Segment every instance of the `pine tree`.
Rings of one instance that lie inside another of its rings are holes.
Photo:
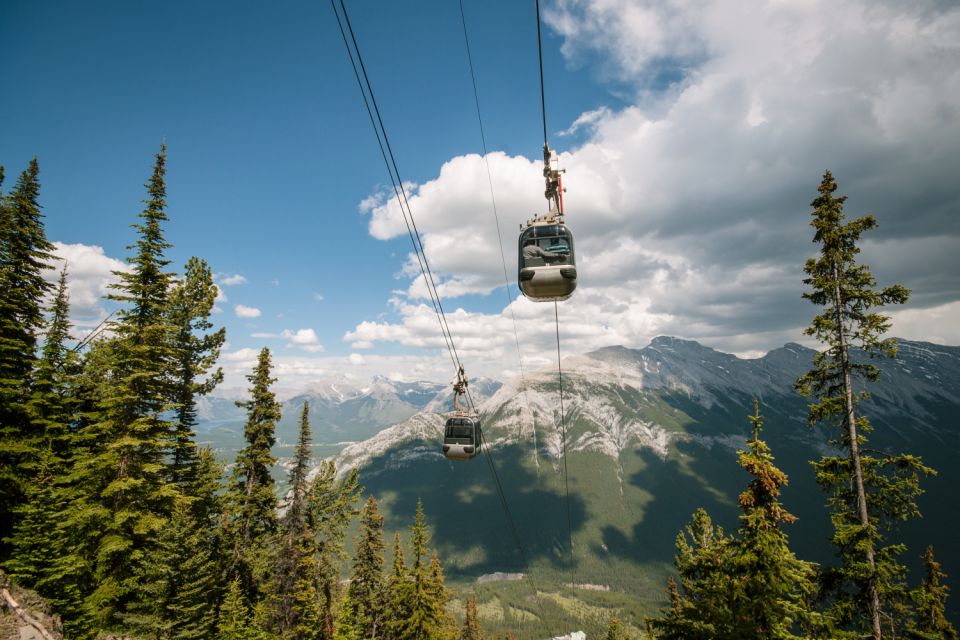
[[[816,589],[814,564],[796,559],[781,526],[797,520],[779,503],[779,494],[789,479],[776,465],[768,447],[760,438],[763,421],[756,400],[753,415],[747,416],[754,430],[745,450],[738,452],[738,462],[753,478],[738,499],[743,512],[737,534],[727,538],[719,528],[714,530],[705,511],[699,509],[685,535],[678,536],[676,564],[683,589],[682,595],[673,579],[669,584],[670,606],[659,619],[648,621],[648,626],[665,638],[736,638],[744,640],[791,639],[806,637],[793,634],[799,628],[817,628],[831,631],[822,617],[810,611],[810,601]]]
[[[908,627],[907,637],[916,640],[957,640],[958,636],[957,630],[947,618],[945,612],[949,588],[941,582],[945,576],[939,563],[935,560],[933,547],[929,545],[923,557],[925,574],[920,586],[911,594],[916,605],[916,620]]]
[[[161,223],[167,220],[165,209],[165,145],[160,148],[148,186],[148,197],[136,228],[138,234],[129,272],[115,272],[119,279],[110,298],[123,304],[112,327],[115,336],[110,342],[108,376],[110,383],[102,387],[96,402],[99,415],[90,427],[92,439],[101,443],[91,460],[83,462],[87,476],[83,483],[94,492],[94,499],[105,512],[100,533],[95,540],[96,558],[94,570],[97,587],[87,598],[87,606],[108,630],[119,623],[118,615],[139,598],[139,590],[134,577],[135,567],[164,528],[178,490],[167,482],[165,455],[169,449],[170,424],[163,416],[171,407],[169,371],[174,356],[171,344],[172,328],[166,316],[172,274],[163,271],[169,262],[163,254],[170,245],[164,240]]]
[[[198,525],[192,512],[189,498],[182,497],[177,500],[173,514],[153,545],[143,553],[137,565],[134,579],[140,596],[120,615],[124,628],[144,637],[181,640],[207,638],[211,634],[215,620],[210,595],[215,592],[216,568],[211,560],[206,538],[208,530]]]
[[[321,605],[317,590],[318,573],[314,533],[307,526],[306,500],[308,489],[307,475],[309,471],[311,458],[310,443],[311,437],[308,416],[308,405],[305,401],[302,412],[298,442],[294,456],[294,464],[289,477],[290,491],[285,513],[280,523],[280,536],[275,545],[274,578],[270,591],[271,626],[280,638],[306,639],[305,630],[313,637],[320,632]]]
[[[267,538],[277,529],[275,488],[270,469],[277,459],[270,453],[275,441],[276,422],[280,419],[280,406],[270,388],[275,379],[270,377],[271,361],[269,349],[263,348],[260,353],[254,372],[246,378],[251,384],[251,400],[236,403],[247,410],[247,419],[244,431],[247,446],[238,453],[225,500],[228,513],[227,526],[232,548],[230,576],[240,578],[248,602],[256,602],[259,589],[255,575],[256,560],[262,549],[266,548]]]
[[[823,625],[819,617],[809,611],[809,602],[816,589],[814,565],[797,559],[790,549],[782,525],[795,522],[796,518],[780,505],[779,494],[788,481],[786,474],[776,467],[768,446],[759,438],[763,422],[756,399],[754,413],[749,419],[753,428],[753,438],[747,442],[748,450],[738,452],[740,465],[754,478],[738,499],[743,512],[735,546],[736,554],[733,572],[742,576],[737,588],[742,601],[736,603],[736,636],[743,638],[797,638],[791,630],[799,626]]]
[[[465,606],[465,617],[463,626],[459,632],[458,640],[484,640],[484,635],[480,624],[476,598],[476,594],[471,594],[467,600]]]
[[[879,306],[906,302],[910,292],[897,284],[878,291],[869,267],[857,263],[860,234],[877,226],[872,215],[845,222],[843,211],[845,196],[835,197],[836,182],[828,170],[819,188],[820,196],[811,202],[815,242],[821,245],[819,258],[809,258],[804,269],[808,277],[803,282],[812,288],[802,296],[824,309],[804,332],[828,346],[814,357],[814,368],[797,381],[797,390],[815,399],[808,409],[810,426],[823,422],[835,428],[833,442],[844,454],[824,457],[813,465],[818,483],[828,493],[834,528],[833,542],[841,559],[841,566],[824,570],[824,585],[831,602],[830,613],[840,627],[868,632],[877,640],[881,638],[884,605],[899,607],[906,600],[905,569],[896,559],[905,547],[886,543],[886,533],[894,523],[919,515],[915,499],[920,493],[919,476],[934,473],[912,454],[865,455],[863,447],[871,427],[866,417],[856,412],[857,403],[867,397],[866,391],[854,389],[855,380],[874,381],[880,376],[876,365],[856,361],[850,351],[857,346],[868,356],[895,356],[895,341],[881,337],[890,328],[889,318],[872,310]]]
[[[174,403],[177,415],[173,437],[173,456],[171,466],[172,481],[179,486],[189,483],[191,475],[195,472],[196,458],[195,429],[197,422],[196,398],[212,391],[223,379],[222,369],[216,368],[208,378],[202,379],[216,362],[226,336],[224,327],[212,333],[207,333],[213,326],[209,319],[217,293],[211,270],[202,259],[192,257],[187,263],[183,279],[175,286],[170,294],[169,318],[174,330],[175,369],[174,382]]]
[[[386,604],[386,587],[384,581],[384,564],[383,517],[378,512],[378,502],[370,495],[361,512],[361,528],[356,543],[356,549],[353,561],[353,569],[347,594],[352,607],[356,610],[353,625],[360,625],[362,637],[376,639],[382,635]],[[365,620],[361,626],[361,617]]]
[[[606,636],[606,640],[628,640],[629,637],[626,629],[622,622],[617,617],[612,617],[608,623],[608,627]]]
[[[391,617],[391,631],[394,638],[405,640],[426,640],[440,634],[446,623],[444,606],[446,601],[444,588],[438,562],[435,569],[428,564],[427,559],[430,532],[426,525],[422,502],[418,499],[415,520],[411,528],[411,543],[413,562],[407,581],[397,583],[398,591],[391,594],[391,605],[404,603],[408,613],[405,618]]]
[[[390,640],[399,640],[406,637],[402,633],[405,621],[409,619],[411,612],[409,595],[412,590],[412,582],[409,578],[399,534],[395,534],[391,572],[387,582],[387,605],[384,626],[384,637]]]
[[[347,556],[344,550],[344,541],[346,530],[357,511],[355,507],[360,491],[357,469],[352,469],[343,479],[337,480],[337,470],[332,461],[321,461],[307,495],[306,505],[308,530],[312,532],[316,551],[317,579],[321,610],[320,626],[323,639],[331,638],[335,630],[335,611],[339,595],[340,564]]]
[[[220,608],[217,627],[217,640],[254,640],[256,634],[251,630],[252,615],[245,598],[244,591],[239,578],[235,578],[232,582],[223,603]]]
[[[39,164],[34,157],[9,195],[0,199],[0,318],[0,560],[5,559],[9,551],[5,543],[11,533],[17,507],[24,502],[24,479],[31,476],[26,466],[31,464],[29,442],[35,435],[25,406],[29,398],[32,372],[36,359],[36,337],[44,326],[43,301],[52,286],[43,277],[44,271],[51,268],[53,246],[45,236],[39,201]]]
[[[366,614],[363,603],[355,601],[348,590],[343,599],[336,623],[336,628],[333,638],[337,640],[363,640],[374,637],[365,634],[363,629],[370,628],[370,622]]]
[[[70,426],[72,408],[70,382],[76,366],[74,354],[65,346],[69,336],[69,301],[65,268],[61,271],[57,293],[52,303],[43,347],[33,375],[34,380],[26,412],[31,425],[32,437],[24,442],[30,450],[29,461],[21,468],[29,475],[23,504],[17,510],[19,518],[12,537],[13,554],[6,568],[21,584],[32,587],[49,575],[52,560],[58,555],[61,542],[57,536],[58,515],[68,504],[62,485],[66,474],[71,439]]]
[[[706,511],[701,508],[694,513],[691,523],[677,537],[675,563],[680,578],[682,593],[671,576],[668,584],[671,606],[660,619],[647,619],[648,626],[655,637],[667,640],[706,640],[731,636],[725,635],[736,615],[732,601],[735,579],[730,572],[735,557],[734,540],[725,534],[720,526],[715,527]]]

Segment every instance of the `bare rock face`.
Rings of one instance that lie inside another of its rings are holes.
[[[20,588],[13,583],[6,574],[0,571],[0,640],[62,640],[63,633],[60,617],[53,613],[45,600],[32,591]]]

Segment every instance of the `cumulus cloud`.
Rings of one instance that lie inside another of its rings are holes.
[[[57,259],[53,269],[44,271],[44,278],[53,283],[57,282],[60,271],[66,263],[68,289],[70,304],[71,323],[83,333],[84,328],[92,328],[107,316],[108,312],[104,305],[104,299],[111,291],[110,286],[120,281],[114,272],[127,272],[131,269],[128,264],[120,260],[107,256],[102,247],[77,243],[52,242]]]
[[[804,260],[815,252],[808,207],[825,168],[837,176],[850,218],[872,212],[881,226],[865,236],[863,254],[882,283],[901,282],[914,291],[911,306],[898,313],[894,328],[949,339],[959,321],[954,304],[960,297],[956,258],[960,250],[960,195],[954,175],[960,159],[960,7],[950,3],[853,1],[839,5],[822,0],[745,5],[735,0],[708,0],[696,4],[645,0],[559,0],[544,17],[564,39],[562,51],[572,65],[587,66],[635,99],[619,111],[601,105],[577,118],[565,133],[587,132],[584,143],[558,156],[565,173],[567,222],[576,235],[580,289],[561,308],[565,346],[571,350],[620,342],[640,346],[661,332],[692,338],[723,349],[749,355],[796,339],[816,310],[801,298]],[[446,161],[435,179],[409,187],[410,200],[441,295],[446,299],[489,292],[505,283],[499,244],[503,242],[508,279],[516,277],[516,227],[545,207],[540,161],[493,152],[486,159],[469,154]],[[401,267],[408,284],[388,319],[360,323],[343,337],[356,350],[384,341],[425,349],[444,348],[431,307],[420,304],[428,292],[415,260],[408,256]],[[513,338],[511,317],[528,333],[519,340],[536,358],[548,351],[553,308],[520,299],[498,313],[457,312],[448,315],[459,345],[483,344],[477,355],[500,353]],[[375,193],[363,203],[372,237],[386,239],[407,233],[397,202]],[[498,239],[492,214],[478,215],[478,203],[490,201],[486,165],[490,166],[503,235]]]
[[[314,330],[309,328],[294,331],[288,330],[284,330],[279,336],[289,341],[290,345],[296,346],[306,351],[314,353],[321,352],[324,350],[323,346],[319,343],[319,339]]]
[[[261,316],[261,310],[257,308],[251,307],[241,304],[237,304],[235,307],[235,313],[238,318],[256,318]]]
[[[218,283],[223,286],[232,286],[236,285],[247,284],[248,280],[244,276],[240,274],[234,274],[232,275],[225,275],[218,278]]]

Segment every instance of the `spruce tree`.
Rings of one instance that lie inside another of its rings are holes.
[[[412,589],[412,584],[409,578],[399,534],[397,533],[394,540],[392,565],[390,574],[387,581],[387,604],[384,627],[384,637],[390,640],[399,640],[406,637],[403,633],[405,621],[409,619],[411,612],[410,593]]]
[[[430,533],[425,521],[422,501],[418,499],[415,520],[411,528],[411,545],[413,560],[408,580],[400,584],[402,590],[392,595],[391,604],[394,596],[404,601],[407,609],[407,617],[398,619],[391,619],[394,637],[406,640],[426,640],[437,635],[445,625],[445,591],[442,581],[442,573],[438,575],[439,561],[435,570],[428,562],[427,558]]]
[[[788,483],[787,476],[774,465],[774,459],[766,443],[759,439],[763,421],[756,399],[753,415],[749,416],[754,435],[747,443],[748,450],[738,452],[739,464],[754,478],[740,495],[739,503],[743,511],[738,529],[733,573],[741,576],[736,590],[740,600],[734,604],[737,616],[735,634],[742,638],[796,638],[792,631],[801,626],[822,625],[821,618],[809,611],[811,598],[816,589],[814,565],[797,559],[790,549],[782,525],[795,522],[796,518],[779,503],[780,490]]]
[[[316,546],[313,532],[307,526],[306,500],[308,489],[307,475],[310,469],[310,430],[308,416],[308,404],[304,402],[300,423],[300,430],[292,468],[289,477],[290,490],[285,512],[280,524],[280,535],[275,545],[274,580],[269,590],[270,609],[273,628],[278,637],[302,639],[315,636],[320,630],[321,609],[317,586],[318,580]]]
[[[208,638],[212,632],[215,619],[210,597],[215,592],[216,568],[211,559],[207,541],[208,530],[197,523],[192,511],[189,498],[181,497],[177,501],[172,515],[154,544],[145,551],[138,565],[134,581],[140,596],[120,615],[124,628],[144,637],[162,639],[190,640]]]
[[[91,460],[83,462],[87,476],[82,483],[94,492],[94,499],[104,511],[99,534],[96,538],[95,589],[87,598],[87,606],[108,630],[119,624],[118,615],[141,596],[133,572],[166,524],[177,489],[168,483],[165,455],[169,450],[170,423],[163,417],[172,408],[169,372],[174,356],[171,344],[172,328],[167,318],[168,292],[173,276],[164,270],[168,264],[163,252],[170,246],[163,238],[162,223],[166,221],[165,146],[161,146],[155,161],[140,222],[134,226],[138,234],[129,272],[115,272],[119,279],[110,298],[123,304],[111,326],[115,337],[110,340],[109,381],[96,401],[98,415],[90,426],[90,437],[100,443]]]
[[[362,602],[355,601],[348,590],[343,599],[339,613],[337,617],[334,640],[363,640],[373,637],[364,634],[364,629],[369,627],[369,622]]]
[[[467,600],[465,606],[465,614],[464,623],[458,635],[458,640],[483,640],[484,636],[480,623],[477,605],[476,594],[471,594]]]
[[[24,503],[24,479],[30,477],[30,441],[36,434],[26,411],[31,387],[31,375],[36,359],[36,339],[44,325],[43,310],[44,298],[52,287],[42,276],[51,266],[53,246],[46,238],[38,199],[40,190],[38,161],[34,157],[8,196],[0,198],[0,561],[10,553],[7,543],[16,515],[16,508]]]
[[[808,420],[811,426],[824,422],[834,429],[832,443],[843,453],[822,458],[813,464],[818,484],[828,493],[834,528],[833,542],[841,561],[841,566],[823,571],[825,591],[831,604],[829,613],[841,628],[869,633],[875,640],[881,639],[885,606],[899,608],[906,599],[905,569],[896,559],[905,547],[887,542],[888,530],[898,522],[918,515],[919,476],[933,474],[917,457],[907,454],[866,454],[864,446],[871,427],[867,418],[856,410],[859,402],[868,396],[862,383],[877,380],[881,371],[873,364],[859,361],[853,352],[855,347],[868,356],[896,356],[895,340],[882,338],[890,325],[889,318],[873,310],[877,307],[906,302],[910,292],[898,284],[879,290],[868,266],[857,263],[861,234],[877,225],[872,215],[845,222],[843,207],[846,196],[833,196],[838,184],[828,170],[819,188],[819,196],[811,203],[815,243],[820,244],[820,256],[808,260],[804,268],[810,290],[802,296],[824,309],[804,332],[827,346],[814,357],[814,368],[797,381],[797,390],[815,400],[809,407]]]
[[[323,638],[331,638],[335,630],[335,611],[339,596],[340,564],[347,556],[344,550],[344,540],[347,528],[357,511],[355,505],[360,492],[358,473],[355,468],[338,481],[336,468],[332,461],[322,461],[317,469],[306,498],[307,527],[312,533],[316,551],[317,580],[321,610],[320,626]]]
[[[347,594],[352,607],[357,611],[353,624],[359,624],[364,638],[376,639],[382,636],[386,604],[386,586],[384,580],[384,564],[383,517],[378,512],[378,504],[373,496],[369,496],[361,512],[361,528],[357,538],[351,578]]]
[[[239,578],[235,578],[231,583],[219,612],[217,627],[217,640],[254,640],[257,634],[251,629],[252,615],[250,609],[246,603],[246,598]]]
[[[911,594],[915,603],[916,618],[908,628],[907,637],[916,640],[957,640],[958,636],[957,630],[947,618],[945,612],[949,588],[942,581],[945,576],[939,563],[935,559],[933,547],[929,545],[923,557],[925,574],[920,586]]]
[[[67,487],[68,461],[72,447],[71,421],[73,409],[71,379],[76,373],[76,356],[65,344],[70,339],[69,305],[65,267],[61,272],[57,292],[52,303],[41,356],[35,368],[33,386],[26,408],[34,437],[27,441],[30,450],[30,463],[23,467],[29,473],[24,502],[18,509],[18,521],[12,537],[13,554],[6,567],[19,583],[33,588],[53,577],[52,562],[61,553],[64,542],[59,534],[60,515],[69,504],[69,492]]]
[[[720,526],[715,527],[706,511],[700,507],[694,514],[691,522],[677,535],[675,563],[680,579],[680,589],[671,576],[668,587],[671,604],[660,619],[648,619],[648,626],[657,638],[668,640],[707,640],[732,636],[725,635],[736,615],[733,602],[735,579],[731,572],[735,555],[734,540],[725,534]]]
[[[239,577],[248,603],[257,602],[260,585],[255,574],[257,559],[267,547],[267,540],[277,529],[275,484],[269,470],[276,461],[270,450],[274,444],[276,423],[280,418],[280,406],[270,386],[276,381],[270,377],[271,361],[269,349],[263,348],[259,354],[257,365],[247,379],[251,383],[250,400],[236,403],[248,411],[244,432],[247,444],[237,455],[232,477],[225,498],[227,513],[227,529],[232,549],[230,564],[230,578]]]
[[[617,617],[612,617],[608,623],[608,627],[606,636],[606,640],[628,640],[629,637],[626,629],[622,622]]]
[[[222,371],[219,367],[204,379],[217,360],[226,336],[224,328],[208,333],[213,326],[209,319],[217,293],[211,270],[203,259],[192,257],[187,263],[183,279],[170,292],[169,319],[174,331],[174,404],[176,413],[171,470],[172,482],[181,486],[188,484],[197,464],[195,432],[197,421],[197,398],[212,391],[223,379]]]

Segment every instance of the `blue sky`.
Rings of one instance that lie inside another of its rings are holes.
[[[881,226],[863,250],[881,282],[897,280],[914,290],[913,303],[895,316],[895,334],[939,342],[960,343],[958,299],[960,99],[960,12],[951,2],[851,2],[840,8],[813,0],[781,0],[749,7],[731,0],[711,0],[700,5],[636,0],[543,1],[547,107],[551,141],[566,169],[568,222],[578,237],[582,288],[561,309],[563,350],[573,353],[614,343],[640,347],[661,332],[697,340],[727,351],[752,356],[800,336],[813,311],[800,297],[802,261],[811,251],[807,214],[822,171],[831,168],[849,197],[848,215],[875,214]],[[214,320],[228,327],[227,388],[241,386],[254,351],[265,345],[276,351],[281,384],[294,389],[331,373],[445,379],[440,336],[409,263],[410,241],[398,228],[397,208],[382,195],[388,181],[329,4],[321,2],[87,3],[13,1],[0,4],[0,48],[7,78],[0,106],[0,158],[10,187],[31,156],[40,160],[48,237],[70,258],[76,321],[82,330],[110,307],[95,301],[130,242],[154,155],[163,139],[168,143],[169,240],[174,268],[198,254],[219,274],[224,297]],[[511,279],[517,225],[543,206],[538,164],[541,132],[533,2],[464,0],[490,158],[484,164],[458,4],[452,1],[380,2],[355,0],[347,3],[404,180],[411,183],[413,207],[469,370],[501,378],[518,370],[514,319],[526,367],[550,365],[553,308],[520,299],[508,307],[486,174],[490,166]]]

